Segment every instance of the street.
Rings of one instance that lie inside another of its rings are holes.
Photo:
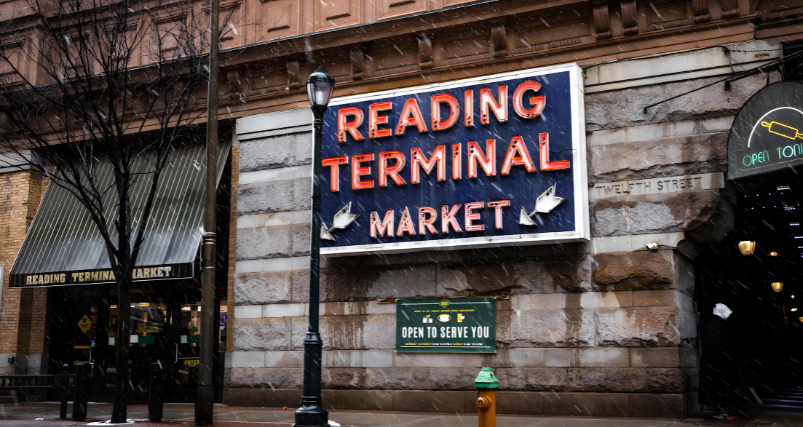
[[[709,426],[760,427],[767,426],[790,427],[803,425],[803,413],[784,413],[775,412],[761,414],[750,420],[721,421],[710,418],[688,418],[684,420],[666,419],[612,418],[549,416],[497,416],[498,427],[675,427]],[[384,411],[368,412],[360,411],[330,412],[330,420],[343,426],[364,427],[420,427],[469,427],[477,425],[477,417],[469,414],[407,413]],[[59,404],[47,403],[0,404],[0,426],[71,426],[104,425],[111,415],[111,404],[90,404],[88,419],[84,422],[58,419]],[[214,426],[261,427],[276,426],[289,427],[293,424],[295,408],[282,409],[274,408],[250,408],[215,405]],[[128,417],[137,426],[193,426],[194,410],[192,404],[166,404],[164,410],[165,421],[158,423],[147,423],[147,405],[129,405]]]

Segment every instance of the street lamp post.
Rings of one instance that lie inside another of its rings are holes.
[[[205,181],[204,230],[202,237],[202,251],[203,260],[201,305],[202,310],[200,314],[201,332],[199,347],[199,372],[195,406],[195,426],[208,426],[213,424],[214,385],[214,367],[216,358],[214,346],[218,336],[214,313],[215,309],[216,237],[216,200],[218,137],[218,64],[219,42],[219,0],[210,0],[210,42],[208,95],[207,99],[206,160],[207,164]]]
[[[320,66],[307,80],[307,92],[314,118],[313,134],[314,140],[312,163],[313,167],[312,180],[312,207],[310,262],[309,323],[308,332],[304,344],[304,372],[302,406],[295,413],[295,427],[319,427],[328,426],[328,412],[322,407],[321,380],[322,341],[319,332],[319,295],[321,218],[320,220],[321,193],[319,177],[321,170],[321,145],[323,126],[323,118],[334,90],[335,80]]]

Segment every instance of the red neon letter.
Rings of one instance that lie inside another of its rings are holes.
[[[455,232],[462,232],[462,231],[455,217],[461,205],[455,204],[450,210],[448,205],[443,205],[441,213],[441,225],[442,233],[447,234],[449,231],[449,226],[451,225]]]
[[[371,104],[369,107],[369,138],[376,138],[387,137],[391,136],[391,129],[378,129],[379,125],[388,123],[388,115],[379,116],[377,112],[391,110],[391,102],[380,102],[382,103]]]
[[[538,92],[542,86],[538,83],[533,81],[527,81],[518,86],[514,94],[514,108],[517,114],[522,118],[531,119],[539,115],[542,111],[545,105],[545,96],[534,96],[529,99],[532,108],[526,109],[523,104],[523,95],[527,90],[531,90],[534,92]]]
[[[351,181],[352,189],[357,190],[374,188],[374,184],[373,180],[364,181],[360,181],[360,177],[371,173],[371,169],[370,166],[366,167],[361,167],[361,163],[366,162],[374,161],[374,156],[373,152],[368,154],[354,155],[352,158],[352,166]]]
[[[345,137],[346,130],[356,140],[362,140],[364,139],[357,128],[362,125],[364,117],[362,111],[356,107],[348,107],[346,108],[342,108],[338,110],[338,141],[342,143],[346,141],[346,135]],[[348,116],[355,116],[354,120],[350,122],[346,121]]]
[[[514,136],[507,151],[505,159],[500,174],[505,175],[509,174],[511,168],[515,165],[523,165],[528,172],[534,172],[535,168],[527,148],[520,136]]]
[[[507,103],[507,86],[502,84],[499,88],[499,98],[498,103],[493,97],[489,89],[483,87],[480,92],[481,123],[484,125],[490,123],[489,112],[489,106],[499,122],[505,122],[508,120]]]
[[[448,94],[439,94],[431,96],[431,114],[432,128],[434,131],[445,130],[451,128],[456,123],[458,115],[458,104],[456,99],[452,96]],[[448,118],[442,121],[440,117],[440,109],[441,103],[447,103],[450,108],[450,112]]]
[[[465,204],[465,228],[467,232],[476,231],[484,231],[484,224],[474,224],[473,221],[480,220],[480,214],[472,211],[475,209],[480,209],[484,207],[484,202],[471,202]]]
[[[404,167],[406,162],[402,152],[393,150],[395,151],[388,151],[379,153],[379,186],[383,187],[387,187],[387,177],[389,176],[396,185],[406,185],[405,181],[398,174]],[[391,166],[388,165],[388,159],[392,159],[395,160],[395,164]]]
[[[372,211],[370,215],[370,238],[376,238],[379,236],[385,235],[388,237],[394,237],[394,211],[388,210],[385,215],[384,219],[381,222],[376,211]]]
[[[569,169],[570,165],[569,160],[551,161],[549,159],[549,140],[548,133],[539,133],[540,149],[540,169],[543,171],[549,171]]]
[[[471,178],[477,178],[477,162],[479,161],[480,165],[485,172],[487,176],[495,176],[495,139],[488,139],[486,142],[486,146],[487,156],[483,154],[477,142],[473,141],[468,142],[468,176]]]
[[[415,229],[411,219],[409,211],[406,206],[401,216],[398,229],[395,236],[402,236],[403,233],[406,232],[410,235],[416,235]]]
[[[510,206],[510,200],[502,200],[500,201],[493,201],[488,203],[488,207],[493,207],[495,210],[495,229],[503,229],[503,223],[502,208]]]
[[[420,178],[419,165],[427,175],[434,169],[437,161],[437,181],[445,181],[445,145],[438,145],[435,149],[429,159],[427,159],[419,148],[413,148],[411,151],[412,162],[411,167],[411,183],[416,184],[420,183]]]
[[[420,132],[427,132],[427,129],[418,105],[416,98],[409,98],[405,103],[395,133],[397,135],[403,135],[406,127],[415,125]]]
[[[461,147],[460,143],[454,143],[452,151],[452,174],[454,180],[460,180],[462,175],[461,168],[461,162],[462,164],[461,155]]]
[[[431,207],[419,207],[419,234],[424,235],[426,231],[432,234],[438,234],[437,229],[433,225],[433,224],[437,218],[437,210]]]
[[[330,187],[332,192],[339,192],[339,165],[348,164],[348,157],[343,156],[341,157],[328,158],[322,160],[322,166],[326,167],[330,167]]]
[[[464,99],[465,121],[465,127],[474,127],[473,112],[473,90],[468,90],[464,92]]]

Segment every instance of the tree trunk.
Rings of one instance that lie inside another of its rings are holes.
[[[111,423],[125,423],[127,418],[127,399],[126,394],[128,382],[130,331],[129,327],[131,308],[130,309],[131,291],[131,269],[121,269],[124,277],[118,277],[118,328],[117,351],[116,376],[115,397],[111,421]]]

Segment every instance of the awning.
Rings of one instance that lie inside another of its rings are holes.
[[[66,190],[50,182],[11,270],[9,287],[16,288],[113,283],[115,279],[101,235],[86,209]],[[197,268],[195,263],[200,243],[204,204],[203,194],[206,170],[205,149],[203,145],[189,145],[178,148],[171,155],[168,165],[161,175],[148,227],[133,274],[135,281],[172,280],[192,278]],[[106,219],[116,217],[116,193],[113,189],[113,171],[110,163],[102,162],[95,168],[100,188],[112,187],[104,199]],[[142,217],[136,215],[143,210],[151,179],[136,180],[131,190],[132,210],[134,214],[134,230]],[[217,171],[218,184],[227,159],[230,144],[221,142]],[[132,166],[134,170],[145,171],[150,159],[144,156]],[[116,241],[118,236],[110,220],[111,238]]]

